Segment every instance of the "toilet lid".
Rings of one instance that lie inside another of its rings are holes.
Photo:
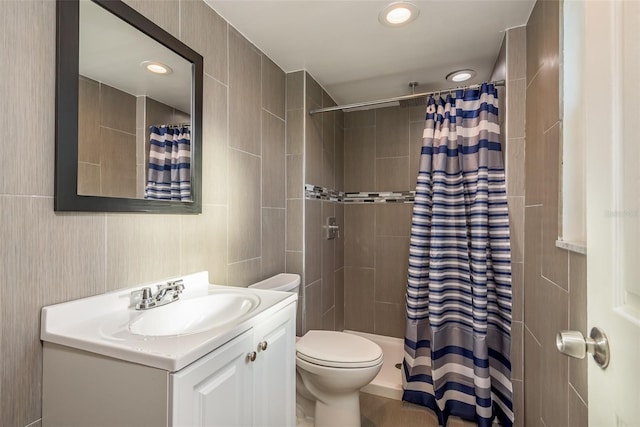
[[[380,347],[370,340],[353,334],[333,331],[311,330],[298,340],[296,344],[297,356],[302,359],[315,364],[330,367],[340,367],[349,368],[374,366],[382,360],[382,351]]]

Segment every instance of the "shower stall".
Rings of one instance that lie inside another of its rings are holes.
[[[424,131],[426,106],[417,103],[343,112],[339,110],[309,115],[311,110],[328,108],[337,105],[309,73],[301,71],[287,75],[287,206],[286,271],[300,274],[303,279],[299,298],[297,332],[299,336],[311,329],[343,330],[361,334],[379,343],[385,352],[385,365],[379,377],[362,391],[393,399],[402,399],[402,378],[399,366],[403,362],[408,258],[414,194]],[[506,92],[511,84],[501,61],[506,61],[506,46],[510,36],[523,29],[508,30],[492,80],[506,80],[506,87],[500,88],[501,135],[507,163],[517,171],[519,158],[510,159],[504,144],[509,138],[504,125],[507,119]],[[512,350],[516,394],[521,388],[521,316],[516,312]],[[326,239],[330,218],[334,218],[339,229],[338,237]],[[520,284],[521,248],[515,248],[515,279]],[[517,246],[520,241],[521,227],[512,228]],[[508,197],[510,210],[520,199]],[[515,216],[522,215],[516,204]],[[518,294],[515,303],[522,303]]]

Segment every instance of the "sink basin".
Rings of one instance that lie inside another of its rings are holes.
[[[253,311],[258,307],[261,299],[257,296],[239,292],[225,291],[194,298],[179,300],[163,306],[150,309],[144,311],[129,323],[128,328],[130,332],[137,335],[152,336],[168,336],[192,334],[205,331],[231,322]]]
[[[155,283],[145,283],[129,288],[49,306],[42,308],[41,338],[44,342],[65,346],[172,372],[176,372],[262,322],[265,317],[296,301],[297,295],[291,293],[216,285],[210,284],[207,271],[177,277],[171,277]],[[143,287],[155,287],[178,279],[183,281],[184,289],[179,300],[162,306],[146,310],[135,310],[136,299],[131,294]]]

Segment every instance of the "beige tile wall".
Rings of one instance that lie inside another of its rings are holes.
[[[79,135],[78,158],[79,165],[78,174],[78,194],[133,198],[138,197],[137,174],[137,157],[136,120],[137,102],[136,97],[94,80],[81,76],[79,80],[79,106],[78,131]]]
[[[17,141],[11,155],[0,158],[3,171],[0,180],[0,339],[0,426],[41,425],[41,344],[39,340],[40,307],[194,271],[208,270],[213,283],[244,285],[285,269],[285,263],[301,266],[301,258],[285,254],[286,201],[285,161],[285,74],[202,1],[127,1],[134,7],[204,56],[203,155],[203,213],[199,215],[166,215],[82,213],[54,213],[53,208],[55,102],[55,1],[0,1],[1,44],[0,65],[4,83],[0,105],[6,140]],[[163,245],[157,244],[158,229],[163,231]],[[269,183],[269,191],[262,191],[262,183]],[[165,233],[172,226],[175,233]]]
[[[520,91],[526,90],[526,124],[524,202],[525,239],[524,244],[524,378],[525,426],[570,426],[587,425],[586,361],[570,360],[555,349],[555,335],[559,330],[568,329],[586,330],[586,256],[555,248],[555,242],[559,234],[559,209],[562,117],[560,111],[561,99],[559,88],[561,1],[537,1],[526,27],[526,79],[513,87]],[[522,188],[521,180],[515,180],[510,183]],[[522,156],[523,150],[518,146],[518,156]]]
[[[304,110],[304,85],[305,75],[304,71],[286,74],[286,192],[286,236],[285,245],[286,257],[285,262],[286,272],[299,274],[301,278],[301,284],[299,294],[296,331],[298,336],[304,334],[306,293],[304,267],[304,154],[304,121],[305,117]]]
[[[305,199],[303,203],[304,211],[304,288],[305,310],[301,332],[312,329],[342,330],[344,325],[343,266],[345,225],[344,220],[344,211],[339,203],[330,201]],[[304,85],[304,89],[298,97],[303,96],[303,115],[295,115],[303,120],[304,137],[303,150],[303,178],[301,182],[339,191],[343,190],[344,117],[342,112],[333,112],[311,115],[307,113],[314,108],[336,106],[335,102],[310,74],[305,72],[299,76],[292,77],[291,84]],[[336,216],[337,224],[340,228],[340,236],[335,239],[326,239],[324,227],[328,217]],[[298,99],[292,101],[292,106],[297,107],[301,104]],[[292,122],[292,133],[298,125]],[[292,153],[300,145],[293,144]],[[299,92],[293,89],[290,98]],[[292,161],[298,162],[298,156],[294,155]],[[302,194],[301,190],[295,194]]]
[[[286,267],[288,272],[297,273],[302,276],[297,331],[299,335],[310,329],[342,329],[344,321],[343,270],[344,263],[343,234],[335,240],[324,239],[324,226],[328,216],[335,216],[338,224],[344,233],[344,211],[339,203],[319,200],[305,200],[304,195],[304,183],[312,184],[335,190],[343,190],[343,147],[344,143],[343,114],[339,112],[309,115],[311,109],[336,105],[330,97],[308,72],[298,71],[287,75],[287,101],[286,194],[287,212]]]
[[[404,337],[404,328],[406,279],[412,208],[412,204],[344,204],[345,218],[345,293],[345,328],[395,337]],[[408,109],[397,107],[384,108],[345,113],[344,174],[345,192],[404,191],[415,189],[419,155],[424,125],[423,108],[419,107]]]
[[[525,26],[506,30],[500,55],[496,64],[493,79],[504,79],[507,85],[499,91],[499,106],[501,114],[501,132],[505,165],[510,224],[512,283],[512,307],[511,354],[515,426],[524,426],[524,382],[523,304],[524,234],[524,188],[525,96],[524,92],[526,49],[526,31]]]

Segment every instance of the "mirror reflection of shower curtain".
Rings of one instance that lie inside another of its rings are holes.
[[[505,180],[499,134],[497,90],[490,84],[484,84],[478,89],[459,90],[445,99],[429,98],[412,221],[408,275],[405,356],[403,367],[404,400],[429,407],[437,413],[441,425],[445,426],[450,415],[473,421],[480,427],[490,427],[496,417],[503,427],[511,427],[514,421],[510,355],[511,299],[510,235]]]
[[[191,179],[190,162],[191,158],[190,141],[190,130],[186,127],[150,126],[150,143],[147,184],[145,190],[145,198],[156,200],[191,201]]]

